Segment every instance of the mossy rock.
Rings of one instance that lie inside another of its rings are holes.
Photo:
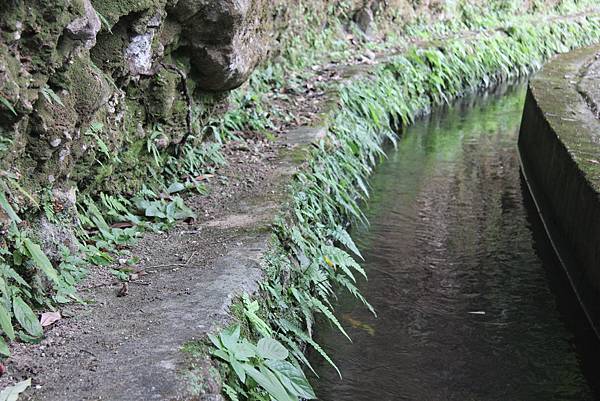
[[[119,25],[113,29],[112,33],[102,31],[96,38],[97,43],[95,47],[91,49],[90,54],[91,58],[96,65],[104,71],[109,72],[113,78],[121,78],[126,76],[128,72],[128,68],[125,62],[123,52],[127,44],[127,33],[124,25]]]
[[[156,12],[163,10],[166,4],[166,0],[92,0],[92,4],[98,13],[103,16],[110,26],[111,29],[122,17],[140,13],[145,11]]]
[[[178,87],[181,81],[181,77],[177,72],[166,69],[163,69],[151,79],[151,83],[146,95],[146,103],[148,112],[155,118],[165,120],[170,118],[173,106],[179,94]]]
[[[99,69],[87,58],[78,58],[69,66],[61,81],[57,82],[57,85],[64,87],[70,94],[73,98],[73,107],[79,116],[79,120],[84,122],[89,119],[100,107],[106,103],[112,92],[112,88],[108,82],[103,72]]]

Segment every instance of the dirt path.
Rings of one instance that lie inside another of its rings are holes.
[[[133,250],[133,254],[141,256],[140,277],[129,284],[126,296],[117,296],[122,284],[111,285],[111,278],[105,275],[94,276],[94,287],[82,292],[86,298],[95,302],[88,306],[72,305],[63,311],[64,318],[50,329],[40,345],[16,346],[8,364],[9,374],[3,380],[33,377],[32,390],[23,398],[35,400],[131,400],[176,399],[190,395],[190,383],[185,378],[189,365],[180,349],[186,343],[199,338],[226,319],[229,305],[234,295],[254,290],[261,275],[260,258],[267,246],[270,224],[277,211],[292,164],[284,155],[289,153],[287,143],[248,142],[228,144],[226,151],[230,165],[218,174],[228,179],[216,180],[210,184],[210,195],[191,197],[188,201],[200,217],[193,225],[182,223],[166,234],[146,234]],[[207,369],[205,365],[195,369]]]

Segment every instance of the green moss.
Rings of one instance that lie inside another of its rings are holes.
[[[96,46],[90,50],[90,55],[92,60],[99,68],[110,73],[114,77],[122,77],[127,74],[128,68],[125,62],[123,52],[127,44],[127,34],[124,29],[118,28],[111,33],[104,31],[100,32],[97,36]]]
[[[166,55],[167,54],[171,53],[176,47],[179,41],[179,37],[181,33],[181,26],[179,23],[168,17],[167,17],[161,26],[159,31],[155,39],[158,41],[152,44],[155,46],[159,43],[164,47]]]
[[[174,104],[179,94],[178,88],[181,78],[177,72],[164,69],[152,77],[149,89],[146,93],[146,106],[149,113],[158,119],[166,120],[171,117]]]
[[[91,0],[94,7],[109,23],[111,28],[118,22],[121,17],[148,10],[158,11],[163,8],[166,2],[165,0]]]
[[[80,117],[90,118],[106,101],[112,92],[111,87],[105,77],[103,72],[94,66],[90,59],[81,57],[74,60],[62,77],[62,82],[59,83],[73,96],[73,106]],[[53,83],[58,83],[57,80],[53,80]]]
[[[187,341],[181,348],[181,352],[188,355],[192,357],[201,357],[205,355],[210,351],[210,347],[206,343],[202,341]]]

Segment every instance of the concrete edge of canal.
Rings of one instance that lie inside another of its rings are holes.
[[[550,238],[577,295],[596,333],[600,333],[600,151],[600,123],[597,105],[600,101],[600,88],[597,80],[600,74],[600,46],[592,46],[558,56],[550,62],[531,81],[527,91],[518,144],[523,173]]]

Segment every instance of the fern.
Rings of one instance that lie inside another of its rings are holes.
[[[321,302],[318,298],[309,295],[309,301],[317,310],[325,315],[338,329],[349,341],[352,341],[350,337],[341,325],[337,318],[336,318],[331,310]]]
[[[312,306],[302,293],[293,286],[290,290],[298,303],[300,307],[302,313],[305,319],[305,325],[308,335],[312,337],[313,313],[313,309],[310,307]],[[307,294],[308,297],[311,297],[310,294]]]
[[[312,346],[336,371],[341,379],[342,377],[340,370],[337,366],[329,356],[321,347],[318,343],[317,343],[303,331],[295,325],[285,319],[279,319],[278,322],[280,327],[286,331],[290,332],[296,336],[302,341]]]
[[[345,277],[338,277],[337,282],[349,291],[349,292],[363,303],[376,318],[377,314],[375,310],[372,306],[360,292],[358,288]]]
[[[328,256],[335,265],[339,267],[354,281],[356,281],[353,275],[350,270],[351,268],[358,272],[366,279],[367,277],[365,270],[351,257],[348,253],[341,249],[333,246],[323,246],[323,253]]]

